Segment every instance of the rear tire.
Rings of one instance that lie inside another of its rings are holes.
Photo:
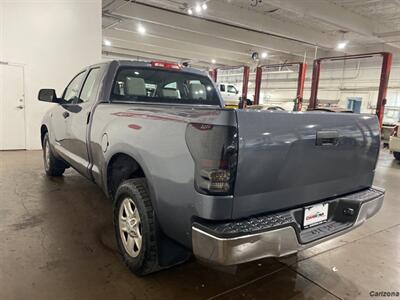
[[[394,157],[395,159],[400,161],[400,152],[393,152]]]
[[[43,141],[43,154],[44,166],[46,174],[51,177],[56,177],[61,176],[64,172],[66,168],[66,166],[64,162],[63,161],[56,158],[53,153],[50,145],[49,136],[47,132],[44,136]]]
[[[118,249],[124,262],[135,275],[142,276],[158,270],[156,233],[155,216],[149,195],[146,180],[143,178],[125,180],[118,188],[115,195],[114,212],[114,226]]]

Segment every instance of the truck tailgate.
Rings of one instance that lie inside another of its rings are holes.
[[[239,132],[239,150],[237,176],[235,186],[232,218],[246,217],[251,215],[301,206],[366,188],[372,185],[373,177],[380,145],[380,137],[378,120],[375,116],[346,113],[304,112],[249,111],[237,110],[237,117]]]

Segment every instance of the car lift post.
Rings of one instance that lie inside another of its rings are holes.
[[[381,127],[383,123],[384,112],[384,108],[386,104],[386,98],[388,86],[389,79],[392,63],[392,53],[386,52],[382,54],[383,60],[380,79],[380,83],[377,102],[376,113],[378,117],[380,125]]]
[[[243,78],[242,93],[241,100],[239,103],[239,109],[244,108],[247,106],[247,102],[248,86],[250,74],[250,67],[248,66],[243,66]]]
[[[381,127],[382,125],[384,113],[384,107],[386,103],[386,99],[388,84],[392,63],[392,54],[388,52],[374,52],[372,53],[366,53],[333,57],[325,57],[314,60],[313,67],[312,82],[310,98],[308,110],[314,110],[317,106],[317,98],[321,67],[321,62],[326,60],[333,61],[370,58],[378,55],[383,57],[382,64],[380,80],[376,111],[379,121]]]
[[[306,75],[307,65],[306,63],[299,63],[298,79],[297,84],[297,88],[296,101],[294,110],[297,111],[301,111],[302,109],[303,99],[304,91],[304,87]]]
[[[209,70],[209,75],[214,82],[217,82],[217,74],[218,72],[216,68],[212,69]]]
[[[297,65],[299,66],[297,82],[296,101],[294,109],[296,111],[301,111],[304,91],[304,87],[306,74],[307,64],[302,62],[292,62],[294,63],[272,64],[268,65],[264,65],[257,67],[256,72],[255,92],[254,99],[254,104],[257,105],[259,104],[260,95],[262,78],[262,72],[263,68],[273,68],[280,67]]]
[[[255,87],[254,101],[254,105],[258,105],[259,103],[260,93],[261,89],[262,77],[262,67],[257,67],[256,70]]]

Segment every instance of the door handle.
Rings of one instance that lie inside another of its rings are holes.
[[[69,113],[65,111],[64,113],[63,111],[63,116],[65,119],[69,117],[71,115]]]
[[[17,106],[18,109],[23,109],[25,107],[22,105]]]
[[[332,146],[337,145],[339,138],[339,133],[336,131],[317,131],[316,136],[316,145],[319,146]]]

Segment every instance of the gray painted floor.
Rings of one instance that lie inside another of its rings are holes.
[[[72,170],[68,170],[63,178],[49,179],[44,175],[40,151],[29,151],[0,152],[0,299],[202,299],[207,298],[230,299],[378,299],[369,297],[370,291],[400,291],[400,166],[385,149],[381,154],[376,173],[375,185],[385,187],[387,192],[384,206],[378,215],[353,232],[293,256],[278,260],[267,259],[230,268],[211,268],[198,262],[194,259],[183,265],[142,278],[134,277],[122,263],[116,252],[112,224],[111,205],[97,187]]]

